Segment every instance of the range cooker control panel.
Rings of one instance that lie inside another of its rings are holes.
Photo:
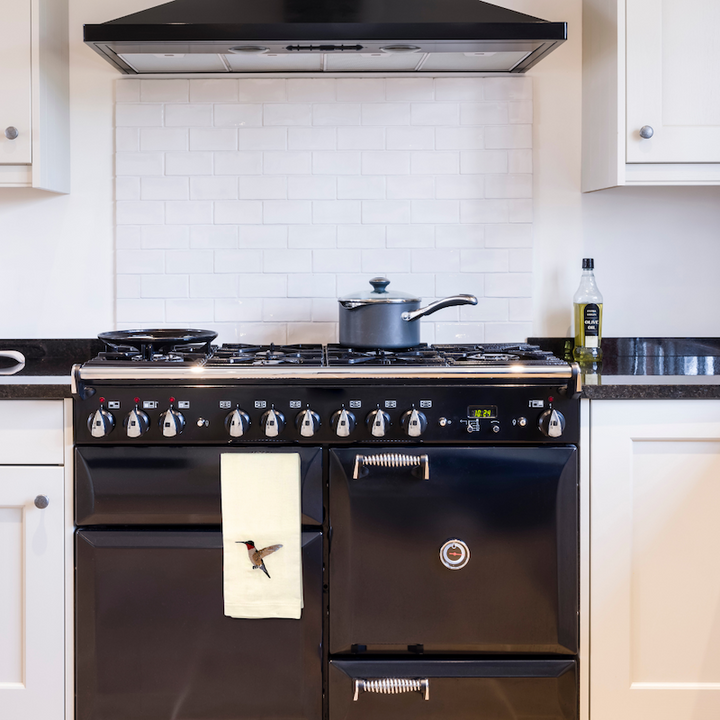
[[[251,386],[167,388],[148,386],[142,388],[100,387],[86,400],[75,399],[75,435],[77,443],[170,444],[273,442],[321,443],[388,442],[487,443],[491,442],[574,443],[579,439],[579,401],[567,398],[558,386],[540,385],[524,386],[348,386]]]

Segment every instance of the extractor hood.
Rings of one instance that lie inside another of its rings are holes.
[[[174,0],[168,3],[101,24],[84,25],[84,41],[120,70],[128,74],[185,73],[317,73],[469,72],[518,73],[526,71],[566,39],[567,23],[546,21],[477,0]]]

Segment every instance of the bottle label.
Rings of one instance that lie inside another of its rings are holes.
[[[586,304],[583,310],[583,320],[586,343],[586,347],[598,347],[598,342],[600,319],[600,313],[599,306],[594,303]]]

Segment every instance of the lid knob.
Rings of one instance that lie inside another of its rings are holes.
[[[387,278],[381,277],[376,277],[369,281],[373,288],[373,293],[385,293],[388,291],[386,289],[390,282]]]

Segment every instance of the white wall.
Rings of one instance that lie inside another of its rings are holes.
[[[714,276],[720,257],[720,188],[625,188],[582,196],[580,192],[581,0],[501,0],[505,6],[543,18],[569,22],[569,40],[529,73],[534,77],[534,334],[565,334],[570,323],[571,298],[578,280],[580,260],[585,254],[596,257],[596,274],[605,299],[605,335],[720,335],[720,321],[712,310],[720,300],[720,285]],[[89,337],[115,326],[114,292],[113,107],[116,72],[82,43],[82,24],[100,22],[158,4],[155,0],[70,0],[72,164],[72,193],[68,197],[27,190],[0,190],[0,331],[3,337]]]

